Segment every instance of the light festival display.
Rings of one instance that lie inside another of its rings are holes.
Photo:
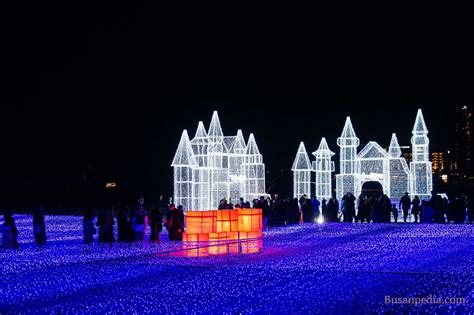
[[[247,254],[259,252],[263,248],[262,231],[262,209],[255,209],[250,209],[217,210],[199,211],[188,211],[186,217],[186,232],[183,233],[183,252],[177,253],[177,256],[194,257],[205,257],[209,255],[236,254],[240,253]]]
[[[457,224],[423,224],[419,225],[369,224],[349,225],[330,223],[319,229],[310,224],[293,225],[268,230],[264,234],[265,247],[259,255],[210,255],[206,257],[174,257],[168,253],[182,251],[182,242],[168,242],[164,234],[160,243],[136,243],[84,246],[82,242],[82,216],[45,216],[48,236],[47,244],[40,251],[35,247],[33,233],[28,233],[33,225],[31,215],[15,215],[15,219],[19,232],[20,250],[0,250],[0,281],[2,286],[0,297],[2,313],[102,313],[106,312],[151,313],[158,309],[165,313],[290,313],[298,312],[311,313],[316,309],[324,313],[338,312],[353,313],[354,296],[364,300],[359,309],[361,313],[388,312],[410,313],[412,306],[384,304],[384,296],[425,296],[432,294],[441,297],[466,297],[466,304],[419,304],[417,310],[426,313],[472,313],[472,251],[466,242],[472,239],[472,226]],[[171,291],[173,298],[165,298]],[[288,302],[294,295],[299,297]]]
[[[409,182],[410,192],[412,196],[417,195],[421,198],[427,198],[431,195],[432,187],[432,166],[429,160],[429,140],[427,136],[428,132],[421,109],[419,109],[416,118],[412,133],[411,144],[412,142],[412,160],[410,163],[410,171]]]
[[[253,134],[250,135],[246,145],[241,129],[235,136],[224,136],[217,111],[214,111],[208,131],[206,132],[203,122],[199,122],[194,138],[190,140],[187,131],[183,131],[178,147],[171,165],[174,169],[174,204],[183,206],[185,210],[202,210],[217,209],[220,200],[224,198],[235,201],[242,197],[247,201],[267,195],[265,191],[265,166]]]
[[[323,136],[317,151],[313,152],[313,154],[317,161],[313,161],[313,170],[316,174],[315,179],[315,195],[318,200],[328,200],[332,197],[331,180],[331,173],[335,171],[334,162],[331,161],[331,157],[335,154],[329,148],[327,144],[326,140]]]
[[[341,135],[336,141],[340,149],[340,167],[339,172],[336,176],[336,195],[339,200],[348,192],[359,195],[365,182],[379,182],[383,189],[383,193],[392,199],[397,200],[401,198],[405,192],[409,192],[411,197],[418,196],[422,199],[430,197],[432,188],[432,178],[431,163],[429,159],[429,140],[427,136],[428,132],[421,109],[419,108],[412,132],[412,161],[409,166],[403,157],[396,134],[392,134],[388,152],[377,143],[371,140],[358,154],[357,149],[360,144],[360,140],[356,135],[350,117],[347,117]],[[312,169],[316,174],[314,195],[320,200],[330,198],[332,190],[331,185],[331,172],[335,170],[330,158],[335,154],[330,151],[324,137],[318,150],[313,153],[316,157]],[[307,191],[311,191],[311,176],[306,167],[306,151],[303,144],[300,144],[292,170],[294,174],[294,197],[300,198],[303,193],[309,195]],[[295,165],[301,165],[298,169]]]
[[[311,197],[311,163],[304,144],[305,143],[301,142],[298,149],[293,165],[291,169],[293,172],[293,198],[299,198],[304,195]]]

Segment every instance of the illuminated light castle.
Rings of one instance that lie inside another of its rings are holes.
[[[340,173],[336,175],[336,195],[339,200],[347,191],[357,196],[361,193],[363,184],[367,182],[379,182],[387,196],[393,199],[400,199],[406,191],[413,197],[417,195],[421,198],[430,198],[432,187],[432,180],[431,163],[429,159],[429,140],[427,136],[428,132],[421,109],[419,109],[416,118],[411,137],[413,159],[409,167],[406,161],[402,156],[400,147],[395,133],[392,134],[388,152],[383,149],[378,143],[371,141],[357,154],[357,148],[360,142],[355,133],[350,117],[346,119],[341,136],[337,139],[337,143],[340,148]],[[315,187],[315,195],[319,200],[331,198],[331,174],[334,170],[334,162],[330,162],[334,153],[329,150],[325,138],[322,138],[319,149],[313,153],[316,158],[311,167],[309,158],[303,143],[300,144],[292,169],[294,176],[294,197],[298,198],[305,194],[309,197],[311,193],[311,172],[316,172]]]
[[[187,131],[184,129],[171,166],[174,168],[174,201],[176,205],[181,205],[187,210],[202,210],[217,209],[219,202],[222,198],[237,200],[242,197],[246,200],[252,200],[261,196],[265,196],[265,167],[262,156],[259,151],[253,133],[249,137],[247,145],[240,129],[235,136],[224,136],[219,119],[217,111],[214,111],[208,132],[206,132],[203,122],[199,122],[195,137],[190,141]]]

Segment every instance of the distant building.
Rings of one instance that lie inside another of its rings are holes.
[[[473,172],[472,157],[473,152],[472,151],[472,107],[464,105],[457,109],[456,114],[456,162],[457,170],[461,177],[465,178],[474,176]]]
[[[431,154],[432,170],[433,174],[439,175],[445,171],[446,160],[446,156],[444,152],[432,152]]]

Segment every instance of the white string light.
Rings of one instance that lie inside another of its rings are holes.
[[[300,198],[304,195],[311,197],[311,163],[304,144],[305,143],[301,142],[300,143],[292,168],[293,174],[293,198]]]
[[[401,155],[401,150],[395,132],[392,135],[388,152],[383,149],[378,143],[371,141],[357,154],[357,148],[360,142],[355,133],[350,117],[347,117],[341,136],[337,139],[337,143],[340,148],[340,173],[336,175],[336,192],[339,199],[349,191],[357,196],[361,193],[363,184],[370,181],[379,182],[383,189],[383,193],[393,199],[400,199],[406,191],[413,197],[417,195],[421,198],[429,198],[432,187],[432,178],[431,163],[429,159],[429,140],[427,136],[428,132],[421,109],[419,108],[412,132],[412,141],[413,158],[409,168],[406,161]],[[313,153],[317,159],[313,163],[313,170],[316,174],[315,186],[315,195],[319,200],[331,198],[331,172],[335,170],[331,158],[334,154],[329,150],[325,138],[322,139],[319,149]],[[303,143],[301,143],[292,167],[293,177],[294,197],[300,197],[304,194],[308,195],[311,190],[311,176],[308,170],[309,160]]]
[[[208,132],[205,130],[203,122],[199,122],[195,137],[190,141],[186,130],[184,130],[172,164],[174,171],[174,202],[178,205],[182,205],[187,210],[202,210],[217,209],[219,201],[223,198],[231,199],[235,201],[242,197],[246,200],[251,200],[265,195],[265,167],[262,156],[259,151],[253,134],[250,134],[248,143],[246,144],[241,130],[237,130],[237,136],[224,136],[217,111],[214,111]]]

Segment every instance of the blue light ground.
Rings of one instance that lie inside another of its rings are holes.
[[[474,237],[471,225],[353,224],[302,225],[272,230],[264,234],[264,250],[257,254],[198,258],[170,257],[162,253],[179,249],[180,243],[163,242],[157,245],[133,246],[93,247],[87,252],[81,244],[81,217],[47,217],[49,244],[42,250],[35,250],[32,245],[31,218],[18,216],[17,223],[22,235],[20,252],[0,251],[0,313],[102,313],[107,312],[170,313],[331,313],[428,312],[449,312],[468,313],[474,311]],[[429,296],[465,298],[465,304],[435,305],[396,305],[384,303],[385,296],[398,297],[425,297]]]

